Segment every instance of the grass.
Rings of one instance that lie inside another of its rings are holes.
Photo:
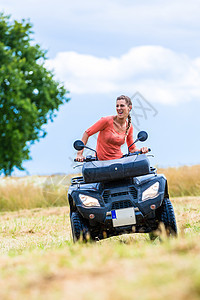
[[[21,209],[41,208],[42,207],[62,206],[66,205],[66,192],[70,184],[72,175],[54,175],[50,176],[31,176],[19,178],[0,178],[0,211],[13,211]]]
[[[177,220],[179,232],[179,239],[165,240],[161,243],[158,239],[151,243],[147,234],[139,234],[125,235],[90,244],[73,244],[71,238],[68,206],[62,207],[40,208],[15,212],[1,212],[0,217],[0,267],[0,299],[35,299],[39,300],[48,299],[85,299],[89,300],[110,299],[156,299],[168,299],[193,300],[200,299],[200,222],[199,218],[200,210],[199,202],[200,197],[179,197],[172,200]]]
[[[77,175],[53,175],[51,176],[32,176],[20,178],[0,178],[0,211],[13,211],[21,209],[25,209],[63,206],[67,205],[66,197],[66,193],[70,185],[71,178]],[[186,166],[178,168],[158,169],[158,173],[163,173],[167,177],[169,189],[170,197],[193,196],[200,196],[200,165],[188,167]]]
[[[193,166],[183,166],[178,168],[174,168],[158,169],[158,173],[164,173],[168,181],[168,183],[170,194],[171,197],[190,196],[199,196],[200,194],[200,165],[195,165]]]

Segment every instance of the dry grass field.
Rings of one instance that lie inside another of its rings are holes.
[[[200,300],[200,166],[161,169],[158,173],[164,173],[168,179],[171,198],[175,211],[179,234],[177,239],[167,239],[163,233],[162,242],[158,239],[150,241],[148,234],[132,234],[115,237],[94,243],[82,244],[83,243],[73,244],[71,234],[69,215],[69,208],[66,201],[66,192],[70,184],[71,175],[59,175],[45,177],[35,176],[20,178],[0,178],[0,300],[44,300],[70,299],[87,300],[133,299],[140,300],[163,300],[167,299],[188,300]]]
[[[66,196],[66,192],[70,184],[73,175],[53,175],[51,176],[32,176],[22,177],[0,178],[0,211],[15,211],[21,209],[41,208],[42,207],[63,206],[67,205]]]
[[[187,196],[199,196],[200,194],[200,165],[196,165],[192,166],[183,166],[178,168],[174,168],[158,169],[158,173],[163,173],[166,177],[168,181],[170,192],[170,196],[172,197]]]
[[[2,212],[0,220],[0,299],[28,299],[32,300],[71,299],[98,299],[168,299],[195,300],[200,299],[200,209],[200,197],[181,197],[172,199],[176,215],[179,232],[178,239],[167,240],[163,235],[163,243],[157,239],[152,242],[147,234],[138,234],[124,235],[89,244],[73,244],[71,238],[69,216],[69,207],[40,208],[27,210],[21,210],[17,212]]]
[[[66,197],[66,193],[70,184],[72,177],[77,175],[53,175],[51,176],[30,176],[19,178],[15,177],[7,178],[0,178],[0,211],[15,211],[21,209],[25,209],[63,206],[67,205]],[[168,181],[170,197],[193,196],[200,196],[200,165],[190,167],[186,166],[176,168],[158,169],[158,173],[163,173],[166,177]]]

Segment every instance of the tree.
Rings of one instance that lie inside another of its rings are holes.
[[[10,17],[0,13],[0,171],[6,175],[10,175],[15,167],[20,170],[24,170],[22,164],[24,160],[30,159],[30,147],[33,143],[46,135],[46,132],[43,125],[47,123],[49,119],[52,121],[60,105],[68,101],[67,92],[62,84],[55,80],[53,72],[46,69],[44,65],[47,58],[46,56],[47,52],[41,49],[40,45],[34,43],[32,37],[32,25],[29,21],[23,20],[21,22],[15,21],[11,21]]]

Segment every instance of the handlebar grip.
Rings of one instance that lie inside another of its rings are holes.
[[[79,163],[84,162],[86,162],[86,159],[83,159],[83,161],[79,161],[76,159],[74,159],[74,162],[81,162]]]
[[[83,162],[87,162],[99,160],[95,157],[89,156],[87,156],[87,157],[82,160],[83,161],[79,161],[76,159],[74,159],[74,162],[81,162],[79,163]]]
[[[151,152],[151,148],[148,148],[148,152]],[[143,154],[142,153],[141,149],[139,152],[138,150],[139,154]]]

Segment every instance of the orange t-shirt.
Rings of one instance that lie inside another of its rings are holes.
[[[121,133],[117,132],[114,128],[113,122],[114,116],[106,116],[108,117],[103,117],[93,125],[85,131],[90,136],[98,132],[99,132],[97,140],[97,145],[96,149],[98,158],[100,160],[108,160],[121,158],[123,154],[121,150],[121,146],[125,143],[125,132]],[[133,137],[133,127],[131,123],[130,129],[129,127],[128,134],[126,140],[128,147],[134,142]],[[133,150],[136,146],[134,145],[130,148]]]

